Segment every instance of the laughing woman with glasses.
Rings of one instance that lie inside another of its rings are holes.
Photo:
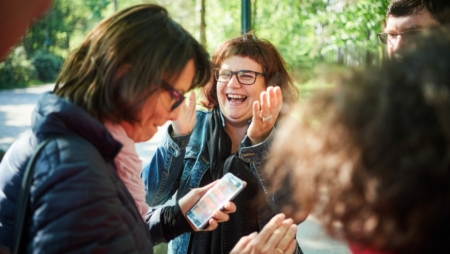
[[[142,174],[147,190],[147,200],[151,206],[162,205],[176,193],[179,200],[192,188],[206,185],[222,177],[225,173],[230,172],[247,182],[246,189],[232,200],[238,208],[228,222],[222,223],[213,232],[200,232],[184,234],[170,242],[170,252],[175,253],[229,253],[241,238],[254,232],[264,232],[263,227],[278,213],[285,202],[289,202],[289,191],[285,190],[272,194],[266,192],[266,187],[269,182],[262,170],[274,133],[276,123],[284,103],[295,102],[298,98],[298,92],[285,67],[285,62],[274,46],[266,40],[262,40],[249,33],[227,41],[216,50],[212,59],[214,81],[204,88],[205,99],[202,103],[208,111],[195,110],[195,94],[190,95],[188,105],[183,105],[179,119],[173,122],[151,162],[144,170]],[[289,241],[276,239],[257,246],[269,253],[285,253],[302,252],[295,241],[296,225],[289,219],[283,224],[290,237]],[[235,249],[235,253],[246,253]]]

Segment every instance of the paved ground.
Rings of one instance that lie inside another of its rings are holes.
[[[31,120],[31,113],[41,93],[51,90],[54,85],[44,85],[36,87],[24,89],[17,89],[5,91],[0,91],[0,150],[7,150],[12,143],[20,134],[30,126]],[[345,254],[349,253],[348,249],[341,243],[328,238],[322,230],[316,220],[312,218],[308,218],[305,222],[299,225],[297,239],[306,254]],[[161,138],[161,130],[148,142],[137,144],[137,149],[139,154],[145,165],[149,162]]]

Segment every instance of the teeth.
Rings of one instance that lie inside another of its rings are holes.
[[[247,96],[240,95],[228,94],[229,99],[230,98],[237,99],[245,99],[246,97]]]

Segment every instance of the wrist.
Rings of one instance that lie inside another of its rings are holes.
[[[269,132],[264,135],[258,137],[254,137],[248,136],[249,139],[251,143],[251,145],[255,145],[259,144],[263,142],[270,136],[271,132],[270,130]]]

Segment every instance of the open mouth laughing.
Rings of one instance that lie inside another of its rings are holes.
[[[244,102],[247,98],[247,96],[236,94],[226,94],[228,102],[233,103],[240,103]]]

